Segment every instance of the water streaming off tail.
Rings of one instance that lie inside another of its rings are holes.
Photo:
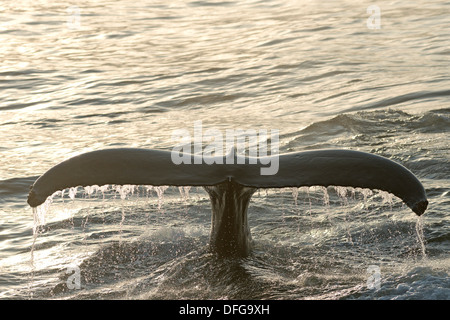
[[[424,233],[423,216],[419,216],[418,218],[417,216],[416,228],[417,238],[419,243],[421,247],[422,255],[423,259],[427,257],[426,252],[425,240]]]
[[[377,198],[381,198],[381,205],[388,205],[391,211],[395,202],[391,193],[379,191],[375,195],[373,190],[357,188],[334,186],[329,188],[318,186],[312,187],[290,188],[295,212],[298,216],[307,214],[312,215],[312,198],[318,200],[321,198],[322,207],[326,210],[328,218],[332,220],[332,215],[337,214],[330,207],[340,203],[345,220],[349,211],[354,211],[368,210],[368,205],[373,203]],[[120,200],[122,215],[121,225],[125,220],[125,205],[130,204],[129,202],[134,195],[136,199],[144,200],[156,195],[157,211],[161,213],[164,209],[165,193],[169,187],[167,186],[141,186],[127,185],[121,186],[117,185],[109,186],[110,185],[100,186],[95,185],[93,186],[84,187],[84,191],[80,194],[78,188],[69,188],[68,192],[65,190],[56,192],[45,201],[45,203],[33,209],[34,224],[33,229],[33,233],[37,236],[39,225],[44,225],[46,221],[46,216],[48,211],[54,200],[60,200],[64,203],[66,194],[71,201],[79,200],[98,201],[107,201],[116,199]],[[191,187],[178,187],[179,196],[179,200],[186,204],[190,198]],[[418,232],[423,229],[422,220],[419,220],[416,227],[418,237],[423,237],[423,233]],[[299,201],[300,196],[306,200],[303,205]],[[269,198],[270,192],[266,190],[265,196]],[[352,207],[356,205],[356,209]]]
[[[306,260],[323,269],[324,277],[328,277],[327,268],[338,263],[341,255],[351,260],[356,259],[360,265],[377,256],[377,250],[385,250],[387,256],[401,255],[401,245],[387,250],[384,243],[395,244],[398,237],[407,236],[410,232],[402,236],[403,222],[397,227],[395,223],[389,222],[390,212],[393,208],[408,209],[396,206],[396,200],[385,193],[363,189],[342,187],[302,187],[256,193],[250,204],[249,211],[250,226],[257,250],[263,245],[264,256],[268,255],[277,260],[280,253],[284,258],[295,261],[306,254]],[[74,202],[84,204],[83,209],[77,214],[96,215],[90,223],[95,224],[103,214],[122,216],[122,220],[114,220],[121,227],[111,249],[108,245],[104,250],[117,250],[115,254],[127,259],[131,265],[136,261],[152,265],[154,259],[174,259],[178,255],[170,252],[165,258],[147,254],[154,248],[170,244],[175,253],[188,249],[195,255],[207,243],[206,236],[209,232],[210,206],[207,194],[200,202],[197,188],[157,186],[117,186],[93,186],[86,188],[72,188],[63,192],[56,193],[41,206],[33,209],[35,238],[39,233],[39,226],[49,222],[46,218],[51,206],[59,210],[61,203],[65,206],[74,206]],[[128,252],[127,248],[130,244],[128,234],[122,238],[122,230],[129,232],[127,224],[147,226],[154,231],[151,244],[138,241],[136,251]],[[202,222],[204,240],[201,244],[184,231],[191,228],[193,216]],[[105,256],[105,260],[97,263],[95,268],[128,268],[114,259]],[[425,244],[423,240],[423,221],[419,219],[412,229],[417,235],[423,254],[425,254]],[[164,265],[155,271],[151,268],[146,271],[150,274],[157,273],[173,272],[171,264]],[[262,219],[258,213],[259,204],[271,213]],[[268,226],[271,230],[270,237],[275,241],[265,242],[265,230]],[[198,216],[192,210],[199,210],[200,206],[206,215]],[[309,268],[307,264],[298,264],[297,269]],[[87,232],[85,241],[90,241],[92,234]],[[185,241],[196,245],[184,248]],[[175,227],[173,232],[168,232],[172,225],[181,227]],[[101,272],[95,269],[86,271],[92,273]],[[290,251],[290,245],[297,250]],[[184,215],[174,214],[184,211]],[[396,212],[392,216],[403,214]],[[106,227],[112,230],[113,225]]]
[[[189,192],[191,188],[190,186],[186,186],[184,187],[178,187],[180,194],[183,200],[186,201],[189,199]]]

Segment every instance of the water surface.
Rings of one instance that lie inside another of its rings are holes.
[[[0,4],[0,154],[0,297],[4,299],[109,299],[449,299],[449,193],[450,3],[439,1],[379,1],[381,29],[368,28],[368,3],[360,1],[143,1],[79,1],[74,8],[64,1],[23,1]],[[311,188],[261,191],[254,196],[249,209],[249,222],[256,247],[247,259],[221,261],[207,251],[210,223],[210,205],[205,191],[193,187],[185,199],[176,187],[165,190],[162,198],[155,189],[137,188],[123,200],[115,190],[87,195],[80,187],[73,202],[66,191],[64,201],[56,197],[36,240],[33,252],[33,215],[26,202],[28,188],[38,176],[57,163],[79,153],[109,147],[173,148],[172,131],[183,128],[193,131],[194,120],[202,120],[204,129],[280,129],[280,153],[323,148],[346,148],[375,153],[399,162],[415,173],[423,183],[431,204],[421,221],[396,198],[383,193],[353,190]],[[68,267],[79,267],[82,289],[67,289]],[[380,267],[381,287],[368,287],[370,265]],[[417,231],[423,232],[424,248]]]

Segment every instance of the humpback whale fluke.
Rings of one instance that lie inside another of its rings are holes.
[[[261,175],[260,170],[264,163],[269,163],[272,156],[252,159],[234,154],[235,160],[230,164],[229,155],[220,159],[211,157],[198,159],[196,155],[191,155],[191,164],[181,163],[176,165],[172,160],[170,151],[129,148],[119,148],[94,151],[82,154],[62,162],[51,168],[35,181],[28,196],[28,204],[32,207],[38,206],[56,191],[71,187],[112,184],[121,185],[129,184],[138,185],[203,186],[208,193],[212,204],[212,222],[210,244],[212,250],[222,256],[246,256],[251,250],[251,236],[247,221],[247,210],[252,195],[258,188],[272,188],[314,186],[345,186],[383,190],[393,194],[398,197],[419,216],[425,212],[428,204],[424,188],[418,179],[405,167],[384,157],[364,152],[347,150],[313,150],[279,155],[277,160],[279,168],[275,175]]]

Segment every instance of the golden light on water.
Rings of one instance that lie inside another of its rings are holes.
[[[26,202],[29,185],[54,164],[90,150],[127,147],[170,150],[173,147],[172,133],[179,128],[191,132],[195,121],[202,121],[205,131],[210,129],[225,133],[227,129],[276,129],[280,131],[280,153],[312,149],[338,148],[358,149],[394,158],[416,173],[431,192],[431,213],[422,222],[397,214],[407,210],[393,204],[393,209],[379,208],[377,201],[365,205],[368,198],[382,201],[381,197],[365,194],[361,203],[323,207],[322,193],[303,191],[292,206],[291,190],[252,202],[252,219],[259,221],[252,226],[264,257],[248,261],[244,284],[264,284],[270,292],[269,297],[328,298],[370,296],[362,285],[366,264],[387,262],[389,272],[414,289],[415,279],[435,284],[433,276],[446,286],[449,278],[440,274],[449,264],[442,257],[442,222],[447,211],[448,5],[439,1],[3,1],[0,5],[0,282],[3,297],[35,292],[56,279],[69,262],[83,263],[118,295],[161,298],[161,287],[151,287],[150,283],[163,283],[165,298],[193,291],[196,298],[207,294],[217,297],[214,286],[218,277],[205,272],[204,255],[197,255],[197,242],[208,234],[202,223],[211,210],[204,206],[206,195],[196,193],[193,203],[166,202],[164,214],[157,216],[159,195],[145,205],[93,202],[81,196],[77,201],[57,203],[33,252],[34,289],[22,289],[26,283],[17,279],[29,274],[33,218]],[[204,292],[195,288],[205,288],[199,280],[186,278],[196,286],[173,290],[179,270],[194,270],[209,281]],[[122,268],[136,273],[122,282],[108,277],[124,275],[113,268]],[[140,293],[119,286],[125,283],[152,288]],[[268,297],[250,285],[246,289],[233,282],[240,294],[252,287],[256,298]],[[130,256],[135,251],[149,256],[156,254],[162,263],[156,266],[146,255]],[[184,261],[181,257],[189,244],[196,243],[190,257]],[[432,247],[427,261],[411,261]],[[417,242],[416,231],[422,240],[437,235],[430,244]],[[121,226],[123,248],[114,241]],[[384,294],[397,289],[392,277]],[[178,251],[175,261],[167,248],[173,245]],[[111,258],[110,251],[124,259],[124,265]],[[313,271],[305,261],[313,261],[318,267]],[[331,266],[340,271],[331,275],[327,270]],[[235,297],[232,290],[219,297]],[[105,298],[99,291],[86,294]],[[355,273],[355,277],[346,277],[347,269]],[[275,282],[263,282],[273,275]],[[290,266],[282,263],[287,255]]]

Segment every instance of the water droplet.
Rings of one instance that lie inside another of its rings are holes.
[[[292,189],[292,193],[295,205],[296,207],[298,203],[297,202],[299,191],[297,187],[293,187]]]
[[[161,208],[164,202],[164,197],[163,195],[165,191],[168,187],[169,186],[155,186],[154,189],[156,192],[158,196],[158,210],[161,210]]]
[[[326,187],[322,186],[320,186],[317,188],[323,192],[323,201],[325,206],[329,206],[330,204],[330,200],[328,192]]]
[[[189,192],[191,188],[190,186],[186,186],[184,187],[178,187],[180,194],[184,202],[186,202],[189,198]]]
[[[71,187],[69,190],[69,195],[70,199],[74,201],[75,197],[77,193],[77,189],[79,188],[75,187]]]

